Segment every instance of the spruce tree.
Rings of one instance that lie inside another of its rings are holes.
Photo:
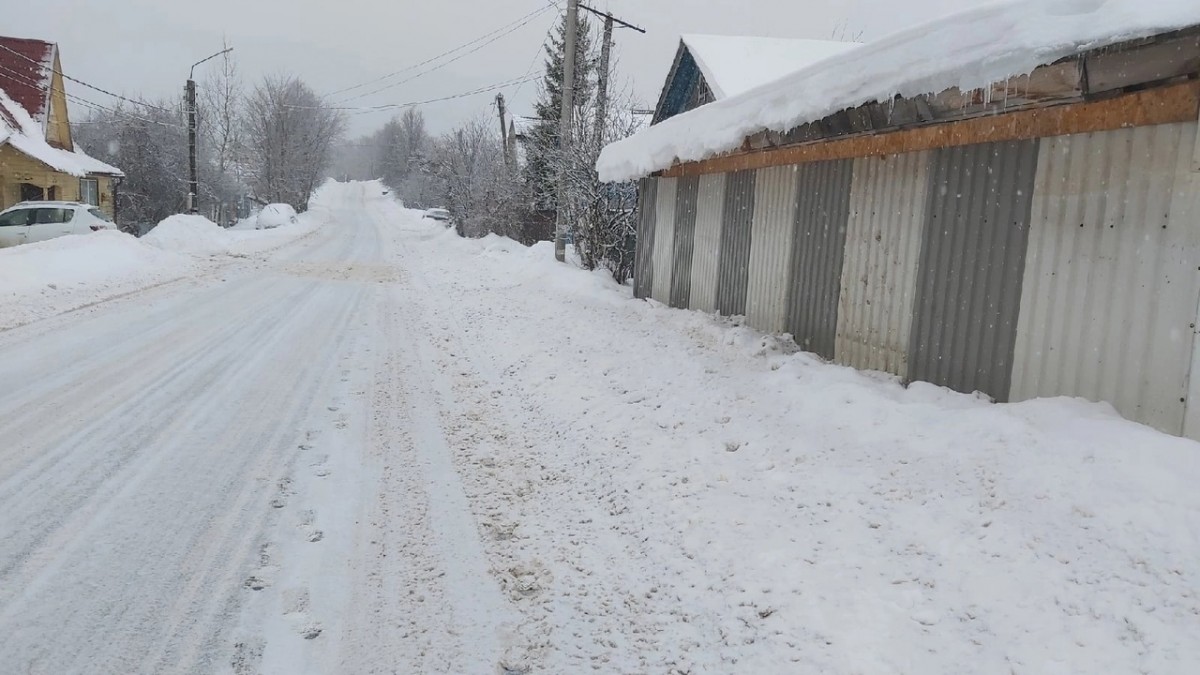
[[[559,148],[559,125],[562,101],[565,49],[566,23],[564,16],[546,49],[545,72],[539,98],[534,104],[538,120],[530,130],[526,149],[525,182],[536,210],[556,210],[557,203],[554,156]],[[577,24],[574,95],[574,106],[576,119],[590,102],[595,84],[595,60],[592,47],[591,26],[582,15]]]

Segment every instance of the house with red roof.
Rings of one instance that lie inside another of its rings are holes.
[[[0,36],[0,210],[22,201],[43,200],[68,200],[89,203],[114,217],[115,189],[122,171],[89,156],[75,146],[72,138],[66,90],[57,45],[41,40]]]

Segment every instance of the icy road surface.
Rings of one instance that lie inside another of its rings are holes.
[[[382,197],[376,184],[351,184],[326,193],[327,225],[275,251],[200,266],[189,277],[0,333],[0,674],[231,673],[888,673],[1193,672],[1200,659],[1200,447],[1121,420],[1103,406],[1063,400],[1001,406],[924,385],[903,388],[888,378],[830,366],[729,322],[631,300],[626,290],[503,240],[461,241]]]

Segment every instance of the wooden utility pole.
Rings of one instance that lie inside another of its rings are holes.
[[[506,115],[505,100],[502,93],[497,93],[496,100],[499,118],[503,154],[505,163],[507,169],[512,170],[513,166],[506,120]]]
[[[568,0],[566,15],[566,26],[563,82],[561,100],[559,140],[559,157],[556,214],[555,259],[560,262],[565,262],[566,209],[568,193],[566,183],[568,175],[566,161],[569,156],[571,144],[571,131],[573,120],[575,66],[578,14],[578,0]]]
[[[607,13],[605,17],[601,55],[598,77],[597,107],[594,133],[596,142],[602,143],[606,119],[607,93],[609,76],[612,35],[614,19],[611,13]]]

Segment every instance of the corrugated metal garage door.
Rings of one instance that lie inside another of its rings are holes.
[[[678,178],[658,178],[654,245],[653,252],[653,277],[652,298],[669,305],[672,280],[672,272],[674,249],[674,216]]]
[[[721,235],[717,297],[717,311],[724,315],[738,315],[745,314],[749,257],[751,245],[751,221],[754,208],[754,197],[755,171],[739,171],[728,174],[723,212],[724,224]]]
[[[707,174],[700,177],[698,187],[697,212],[694,237],[690,304],[692,308],[708,312],[716,311],[716,298],[724,198],[727,179],[726,174]]]
[[[636,298],[646,298],[651,296],[653,285],[653,258],[655,223],[657,207],[657,178],[644,178],[639,183],[638,206],[639,210],[638,227],[635,251],[634,292]]]
[[[926,223],[922,244],[914,319],[909,352],[909,377],[949,387],[962,392],[981,391],[1001,401],[1008,400],[1038,148],[1037,140],[981,144],[935,150],[930,173]]]
[[[676,197],[672,281],[670,297],[670,306],[680,308],[688,308],[690,301],[693,254],[699,180],[699,175],[679,178]]]
[[[853,160],[836,160],[803,164],[798,167],[798,201],[790,286],[790,304],[787,329],[802,348],[830,359],[834,356],[837,316],[847,224]]]
[[[781,332],[785,330],[788,306],[788,297],[797,195],[797,167],[793,165],[759,169],[756,177],[747,293],[746,312],[748,324],[765,332]]]

